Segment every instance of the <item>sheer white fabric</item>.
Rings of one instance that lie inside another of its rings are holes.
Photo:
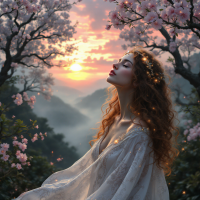
[[[99,156],[99,145],[104,136],[102,136],[84,156],[77,161],[70,167],[64,170],[59,171],[53,174],[44,181],[41,187],[31,190],[14,200],[169,200],[169,192],[163,171],[158,168],[155,163],[153,165],[153,153],[149,156],[151,148],[147,145],[150,139],[147,133],[147,128],[135,127],[127,133],[125,138],[118,143],[109,145]],[[150,141],[150,146],[153,144]]]

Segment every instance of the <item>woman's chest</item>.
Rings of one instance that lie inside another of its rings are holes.
[[[103,136],[103,138],[100,143],[99,148],[99,154],[103,152],[102,151],[110,145],[110,144],[115,142],[115,140],[117,140],[123,135],[127,132],[128,125],[127,127],[123,126],[119,127],[110,129],[106,136]]]

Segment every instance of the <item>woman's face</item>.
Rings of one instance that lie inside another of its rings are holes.
[[[134,69],[133,68],[134,61],[133,59],[133,55],[132,53],[124,55],[122,58],[120,58],[118,63],[114,64],[113,65],[113,69],[116,75],[109,75],[107,79],[107,83],[108,82],[116,86],[128,88],[126,87],[130,87],[132,78],[133,76]]]

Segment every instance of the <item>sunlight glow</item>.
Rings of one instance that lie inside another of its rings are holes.
[[[68,79],[69,78],[73,80],[80,81],[80,80],[84,80],[89,79],[87,78],[91,75],[89,73],[83,72],[75,72],[71,73],[67,73],[66,75]]]
[[[74,64],[69,68],[73,71],[79,71],[83,68],[78,64]]]

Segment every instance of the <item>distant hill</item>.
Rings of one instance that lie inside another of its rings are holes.
[[[75,99],[79,97],[84,95],[83,92],[80,91],[76,89],[65,86],[59,86],[56,85],[52,87],[53,91],[53,94],[61,98],[65,103],[69,103],[69,104],[73,103]]]
[[[47,118],[52,127],[62,127],[60,126],[72,127],[86,123],[89,119],[89,118],[70,105],[66,103],[63,102],[59,97],[53,96],[52,96],[50,101],[45,100],[43,96],[39,95],[40,96],[36,96],[36,102],[33,109],[33,112],[37,114],[38,116],[45,117]],[[29,93],[29,95],[34,95],[31,93]]]
[[[91,111],[94,110],[101,110],[101,107],[105,101],[107,97],[106,88],[102,89],[100,89],[95,91],[95,92],[90,95],[84,96],[86,97],[80,97],[76,99],[76,102],[75,107],[82,109],[87,109]]]

